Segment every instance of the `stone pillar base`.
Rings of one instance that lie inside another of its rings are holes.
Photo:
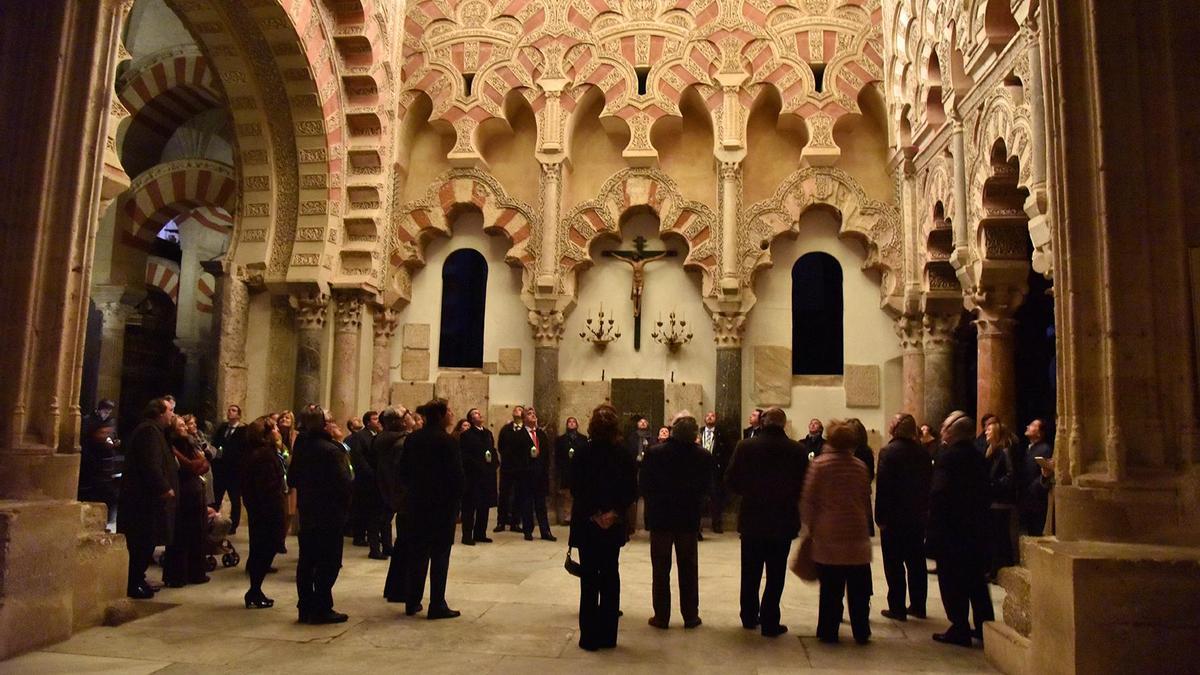
[[[1055,534],[1062,540],[1092,540],[1163,543],[1188,546],[1200,546],[1200,514],[1197,509],[1197,500],[1200,495],[1200,482],[1194,472],[1185,475],[1148,479],[1129,478],[1117,484],[1091,479],[1086,475],[1078,477],[1073,485],[1059,485],[1054,488]]]
[[[1025,547],[1031,582],[1032,631],[1029,639],[1027,659],[1021,657],[1022,641],[1005,626],[988,625],[985,629],[985,649],[992,663],[1008,673],[1070,673],[1190,672],[1195,669],[1195,656],[1186,646],[1200,643],[1200,548],[1064,541],[1046,539]]]
[[[23,453],[15,450],[0,451],[0,494],[14,499],[49,499],[72,500],[78,495],[79,455],[44,452]]]
[[[57,500],[27,501],[0,500],[0,530],[3,534],[3,544],[0,548],[0,659],[68,638],[73,631],[101,623],[109,606],[120,603],[124,597],[128,559],[123,536],[103,532],[106,510],[104,506]]]

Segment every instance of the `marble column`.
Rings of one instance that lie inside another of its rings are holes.
[[[740,439],[742,395],[742,339],[746,317],[745,313],[717,313],[713,315],[714,335],[716,346],[716,378],[714,394],[714,407],[718,417],[718,427],[723,436],[732,443]]]
[[[927,314],[922,319],[922,345],[924,356],[924,422],[937,429],[947,415],[954,409],[953,390],[954,378],[954,334],[960,319],[958,314],[943,315]]]
[[[373,309],[373,341],[370,408],[376,410],[381,410],[389,405],[390,398],[392,347],[391,341],[397,329],[398,323],[398,314],[395,310],[376,305]]]
[[[554,292],[557,279],[557,246],[562,180],[562,162],[541,163],[541,165],[542,193],[542,213],[539,244],[537,285],[539,292]]]
[[[721,161],[719,165],[721,217],[721,250],[722,288],[738,289],[737,238],[741,197],[741,162]]]
[[[530,310],[528,319],[532,327],[535,345],[534,356],[534,380],[533,403],[538,413],[540,426],[552,437],[558,432],[559,402],[560,395],[559,376],[560,344],[564,329],[565,318],[562,312],[555,310]],[[551,484],[551,506],[559,525],[559,503],[556,459],[552,452],[549,457]]]
[[[291,301],[295,309],[297,352],[296,356],[295,391],[293,408],[297,412],[307,405],[312,403],[323,404],[323,393],[321,383],[321,361],[324,348],[324,331],[330,295],[315,291],[292,295]]]
[[[923,346],[924,333],[921,318],[913,316],[903,316],[896,320],[896,331],[899,337],[902,351],[902,412],[906,412],[914,416],[919,424],[927,421],[925,410],[925,356]]]
[[[953,192],[954,196],[953,231],[954,251],[952,263],[957,271],[966,265],[969,248],[968,205],[968,194],[966,160],[965,131],[963,122],[955,112],[951,120],[951,150],[953,169]]]
[[[334,293],[335,315],[332,360],[330,369],[331,391],[330,407],[335,418],[341,425],[348,419],[360,415],[357,399],[359,360],[359,350],[364,304],[363,295],[357,291],[340,291]]]
[[[1015,340],[1014,331],[1016,323],[1009,314],[980,307],[979,316],[974,322],[978,331],[977,354],[977,417],[981,419],[986,412],[994,414],[1011,429],[1015,429],[1016,399],[1014,349]]]
[[[97,399],[110,399],[119,404],[122,378],[125,331],[127,321],[134,312],[134,306],[128,299],[128,294],[123,286],[94,287],[92,296],[98,310],[101,314],[102,320]]]
[[[244,279],[242,270],[233,269],[226,274],[215,276],[217,285],[214,310],[219,318],[217,357],[216,361],[217,411],[225,411],[232,403],[245,408],[248,385],[246,353],[246,341],[249,319],[249,288]]]
[[[175,344],[185,358],[183,389],[180,393],[178,408],[181,413],[190,413],[206,419],[213,419],[205,414],[203,403],[204,383],[204,358],[206,347],[204,341],[195,339],[176,338]]]

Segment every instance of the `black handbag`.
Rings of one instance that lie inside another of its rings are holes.
[[[582,570],[581,563],[573,559],[571,555],[572,547],[568,545],[568,551],[567,551],[564,563],[564,568],[570,576],[578,577],[582,577]]]

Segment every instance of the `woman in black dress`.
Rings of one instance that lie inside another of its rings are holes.
[[[579,624],[580,628],[579,647],[589,651],[616,646],[620,598],[619,553],[628,538],[626,516],[636,497],[636,463],[622,443],[619,432],[619,416],[611,406],[601,405],[593,411],[588,427],[589,443],[576,453],[572,463],[571,489],[573,501],[569,544],[578,549],[581,567]]]
[[[204,542],[207,511],[205,499],[205,485],[203,477],[209,470],[209,463],[203,452],[197,447],[188,431],[184,417],[175,416],[168,435],[170,444],[177,463],[180,488],[176,505],[174,538],[166,548],[163,557],[163,582],[165,586],[175,588],[190,584],[206,583],[210,580],[205,571],[203,546]]]
[[[284,541],[287,506],[287,489],[282,464],[277,453],[277,444],[280,438],[276,423],[266,416],[257,419],[248,426],[246,433],[245,459],[242,471],[242,498],[249,517],[249,551],[247,563],[247,572],[250,578],[250,587],[244,597],[246,608],[267,608],[273,606],[274,601],[263,593],[262,584],[274,558]]]

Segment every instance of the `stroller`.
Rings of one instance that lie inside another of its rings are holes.
[[[217,568],[217,555],[221,556],[221,565],[226,568],[238,566],[241,560],[239,554],[228,537],[232,522],[230,518],[221,514],[213,509],[209,508],[208,512],[205,550],[207,571],[212,572]]]

